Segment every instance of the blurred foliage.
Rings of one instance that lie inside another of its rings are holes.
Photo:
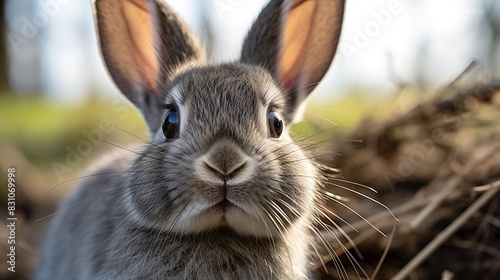
[[[376,92],[351,92],[334,101],[312,100],[306,108],[304,115],[304,121],[293,125],[291,133],[293,138],[299,139],[313,135],[312,142],[325,141],[334,142],[340,140],[345,140],[352,131],[366,118],[384,120],[392,117],[396,114],[400,113],[411,107],[426,96],[418,94],[414,88],[408,88],[394,95],[389,95]]]
[[[15,98],[8,94],[1,94],[0,99],[0,111],[2,116],[0,120],[0,139],[6,140],[18,148],[27,159],[40,168],[48,167],[52,161],[64,161],[68,147],[75,150],[80,141],[85,140],[94,142],[98,139],[89,139],[88,135],[97,135],[92,133],[99,128],[100,122],[104,119],[109,120],[115,129],[110,133],[103,133],[103,140],[120,145],[132,142],[132,135],[124,133],[121,129],[142,138],[146,138],[146,127],[140,115],[127,101],[114,101],[90,98],[86,102],[76,105],[70,105],[58,104],[42,98]],[[104,142],[92,151],[93,155],[88,155],[89,161],[100,155],[96,150],[108,148]],[[120,111],[116,110],[117,106],[121,106]]]

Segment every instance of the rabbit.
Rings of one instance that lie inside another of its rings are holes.
[[[240,58],[236,62],[213,64],[209,63],[197,40],[170,7],[159,0],[94,0],[93,5],[101,53],[110,75],[119,89],[140,111],[149,129],[150,140],[135,153],[119,152],[98,163],[91,176],[81,181],[64,202],[51,222],[39,253],[34,279],[253,279],[311,279],[314,275],[312,267],[312,248],[315,242],[313,227],[319,216],[317,204],[321,202],[321,173],[310,155],[289,137],[289,125],[300,119],[301,108],[329,68],[337,48],[341,30],[344,7],[344,0],[271,0],[260,13],[243,42]]]

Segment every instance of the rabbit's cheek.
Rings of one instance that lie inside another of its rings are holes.
[[[281,196],[276,199],[288,217],[302,216],[306,216],[313,211],[318,190],[318,182],[319,178],[318,170],[309,159],[310,155],[304,153],[294,145],[289,145],[280,151],[281,159],[280,165],[281,167]]]

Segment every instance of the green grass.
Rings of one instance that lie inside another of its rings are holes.
[[[119,103],[121,110],[117,114],[112,102],[106,100],[90,99],[82,104],[71,106],[66,106],[38,98],[16,98],[1,96],[0,101],[0,141],[8,141],[15,146],[31,161],[37,165],[45,165],[51,161],[63,159],[67,153],[66,146],[76,149],[79,142],[86,139],[84,132],[89,132],[99,128],[99,124],[104,120],[109,120],[115,127],[122,128],[136,135],[144,136],[146,132],[146,127],[137,111],[127,103]],[[123,143],[131,139],[130,135],[118,135],[120,131],[116,129],[104,138],[112,142]],[[125,115],[123,110],[127,110]]]

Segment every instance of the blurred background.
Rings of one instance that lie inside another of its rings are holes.
[[[500,34],[500,4],[493,0],[457,0],[450,4],[443,1],[421,0],[375,0],[371,1],[347,1],[346,11],[340,49],[330,75],[316,94],[318,98],[333,98],[353,90],[387,92],[396,87],[400,81],[420,86],[436,86],[450,81],[474,59],[481,63],[477,70],[486,70],[493,75],[498,75]],[[82,102],[94,94],[100,97],[115,98],[116,89],[110,81],[102,65],[97,48],[90,2],[83,0],[34,0],[12,1],[2,1],[3,42],[2,47],[2,87],[5,93],[20,97],[40,97],[59,104],[72,105]],[[255,17],[267,0],[246,1],[242,0],[172,0],[167,2],[177,10],[202,41],[214,61],[221,62],[233,60],[238,57],[241,43]]]
[[[97,46],[91,5],[89,0],[2,0],[0,4],[0,164],[3,182],[8,167],[16,167],[18,179],[18,213],[28,221],[39,219],[51,213],[55,204],[63,197],[89,165],[108,150],[139,141],[130,134],[146,137],[146,127],[137,111],[121,96],[104,69]],[[334,127],[326,136],[333,141],[349,133],[368,113],[389,103],[398,110],[411,106],[414,99],[394,98],[403,89],[424,99],[434,89],[452,83],[474,60],[478,63],[463,80],[498,80],[500,76],[500,2],[495,0],[381,0],[359,1],[347,1],[342,35],[335,60],[326,78],[319,86],[305,116],[305,122],[293,127],[297,135],[306,135],[313,130]],[[237,59],[243,39],[251,24],[267,0],[169,0],[169,4],[179,12],[201,41],[213,61],[224,62]],[[35,230],[26,234],[22,247],[25,251],[23,264],[28,270],[33,261],[38,241],[46,219],[28,225]],[[117,129],[108,133],[97,128],[104,119],[111,121]],[[1,196],[3,202],[6,191],[2,182]]]

